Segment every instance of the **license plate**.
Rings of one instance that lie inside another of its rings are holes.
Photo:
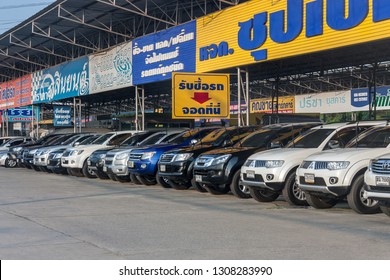
[[[48,160],[48,165],[51,164],[51,160]]]
[[[160,165],[160,170],[161,172],[165,172],[166,170],[166,166],[164,165]]]
[[[252,179],[256,178],[255,177],[255,171],[247,170],[246,173],[247,178]]]
[[[24,163],[24,159],[20,159],[21,162]]]
[[[89,159],[87,162],[87,165],[91,165],[91,161]]]
[[[128,161],[128,167],[130,168],[134,168],[134,162],[132,161]]]
[[[314,174],[304,174],[305,183],[307,183],[311,184],[315,183],[315,178]]]
[[[103,166],[103,172],[107,172],[107,166]]]
[[[195,181],[198,182],[202,182],[202,175],[195,175]]]
[[[390,186],[390,177],[382,176],[376,176],[376,185],[381,186]]]
[[[62,164],[68,164],[68,160],[64,160],[63,159]]]

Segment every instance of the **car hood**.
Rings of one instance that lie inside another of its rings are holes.
[[[386,154],[390,152],[390,148],[345,148],[343,149],[338,149],[326,151],[314,154],[306,158],[305,161],[346,161],[355,162],[366,159],[368,160]]]
[[[291,159],[299,161],[301,161],[308,156],[314,153],[319,152],[319,149],[315,148],[279,148],[277,149],[273,149],[265,151],[259,152],[250,156],[249,159],[256,160],[286,160]]]
[[[204,155],[215,155],[232,154],[240,153],[242,152],[252,150],[257,150],[262,148],[254,147],[229,147],[227,148],[222,148],[214,149],[204,153],[201,154]],[[265,147],[264,148],[265,150]]]

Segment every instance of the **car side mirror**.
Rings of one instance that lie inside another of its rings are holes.
[[[273,141],[272,143],[271,141],[270,148],[272,149],[277,148],[281,148],[282,146],[281,142],[279,141]]]
[[[334,149],[339,148],[341,147],[340,142],[337,140],[330,140],[328,144],[328,146],[330,149]]]
[[[72,145],[75,147],[79,146],[80,144],[80,142],[76,142]]]
[[[197,142],[198,144],[198,140],[196,139],[192,139],[190,142],[190,143],[192,146],[196,144]]]
[[[224,147],[232,146],[233,145],[233,141],[230,139],[226,139],[228,140],[224,140],[223,144],[223,148]]]

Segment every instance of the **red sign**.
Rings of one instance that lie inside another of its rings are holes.
[[[20,78],[0,84],[0,109],[7,108],[12,108],[24,106],[31,105],[31,75],[26,75]]]

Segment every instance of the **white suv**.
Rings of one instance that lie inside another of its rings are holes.
[[[297,171],[297,182],[299,186],[306,194],[306,198],[309,204],[316,208],[328,208],[332,207],[341,199],[346,197],[349,205],[356,212],[362,214],[371,214],[380,212],[378,201],[373,199],[369,199],[364,196],[364,174],[371,159],[390,152],[390,125],[373,127],[361,134],[355,139],[348,144],[346,148],[331,151],[327,151],[310,156],[305,159]]]
[[[364,189],[365,190],[363,194],[364,198],[369,199],[374,199],[379,201],[380,208],[386,215],[390,216],[390,154],[386,154],[381,156],[370,161],[367,171],[365,172],[364,179],[365,184]]]
[[[241,176],[242,184],[248,187],[253,198],[260,202],[267,202],[274,201],[282,193],[286,201],[293,205],[299,205],[303,206],[307,205],[305,194],[300,190],[295,182],[295,172],[304,159],[310,155],[324,150],[342,147],[350,140],[362,131],[368,128],[381,123],[385,124],[385,122],[362,122],[358,123],[337,123],[318,126],[309,130],[296,138],[284,148],[271,150],[251,155],[241,169]]]
[[[61,163],[62,167],[67,168],[69,174],[77,176],[81,176],[83,175],[90,178],[96,178],[95,172],[88,167],[87,160],[92,153],[97,150],[109,146],[113,146],[118,145],[133,134],[140,131],[131,131],[126,131],[110,132],[103,135],[96,139],[92,144],[88,145],[81,145],[74,148],[70,148],[66,149],[61,158]]]

